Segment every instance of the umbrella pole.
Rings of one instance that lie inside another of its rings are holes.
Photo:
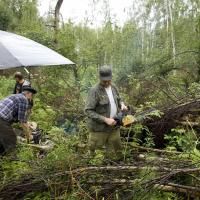
[[[25,66],[24,68],[25,71],[28,75],[28,79],[30,83],[31,81],[31,74]]]

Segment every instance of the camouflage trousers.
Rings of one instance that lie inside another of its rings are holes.
[[[89,137],[89,147],[91,155],[94,155],[95,151],[95,150],[99,149],[103,150],[104,148],[106,151],[106,156],[110,158],[112,154],[113,150],[117,157],[121,157],[122,155],[122,148],[120,135],[120,131],[121,130],[117,129],[110,132],[90,132]]]

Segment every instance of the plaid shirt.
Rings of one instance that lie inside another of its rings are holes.
[[[23,93],[21,94],[15,94],[8,97],[0,101],[0,118],[6,121],[11,122],[18,120],[19,121],[23,123],[26,123],[27,121],[27,117],[28,101],[24,95]]]

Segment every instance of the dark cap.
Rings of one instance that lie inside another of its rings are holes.
[[[107,66],[104,66],[99,69],[99,74],[100,80],[107,81],[112,80],[112,72],[111,67]]]
[[[38,93],[36,92],[38,91],[33,88],[29,86],[24,86],[22,89],[23,93],[25,91],[31,92],[30,93],[34,94]]]

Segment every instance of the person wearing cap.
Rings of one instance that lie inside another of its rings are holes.
[[[11,95],[0,101],[0,154],[6,153],[10,150],[14,149],[16,145],[16,136],[12,128],[12,123],[15,122],[20,122],[25,134],[27,138],[27,140],[31,139],[31,136],[27,121],[27,112],[29,103],[28,102],[33,99],[33,95],[37,93],[38,92],[34,89],[28,86],[26,86],[25,88],[24,86],[22,93],[18,94],[15,94]]]
[[[99,73],[100,82],[96,85],[90,89],[86,102],[85,109],[85,113],[88,118],[88,128],[90,133],[89,136],[89,144],[90,152],[93,156],[96,149],[100,149],[105,146],[108,156],[111,146],[114,150],[117,156],[121,156],[121,146],[120,129],[116,126],[116,122],[114,119],[117,114],[120,110],[127,110],[127,108],[121,99],[118,91],[116,87],[112,83],[112,69],[108,66],[104,66],[100,68]]]
[[[31,86],[30,82],[24,79],[24,77],[22,73],[20,72],[16,72],[14,75],[14,77],[16,81],[16,82],[13,93],[14,94],[22,93],[23,87],[30,86]]]

